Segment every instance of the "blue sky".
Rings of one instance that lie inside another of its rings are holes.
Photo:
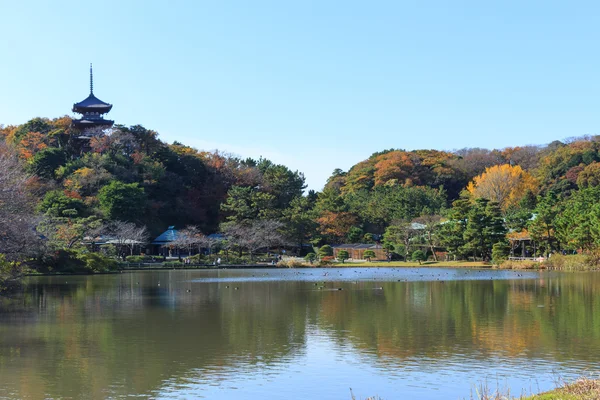
[[[310,189],[320,189],[334,168],[346,169],[376,151],[389,148],[430,148],[450,150],[465,147],[496,147],[547,143],[556,139],[597,133],[600,120],[600,51],[600,3],[539,1],[282,1],[54,1],[0,0],[0,124],[18,124],[36,116],[54,117],[70,113],[72,104],[88,96],[88,63],[94,62],[96,96],[115,105],[109,116],[123,125],[139,124],[158,131],[164,141],[179,141],[207,151],[216,148],[243,156],[263,156],[304,172]]]

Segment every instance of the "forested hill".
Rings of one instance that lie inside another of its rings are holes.
[[[158,133],[138,125],[129,127],[116,125],[110,135],[101,135],[89,141],[89,148],[85,148],[86,141],[78,140],[80,133],[72,128],[70,118],[63,117],[53,120],[37,118],[19,126],[7,126],[0,130],[0,139],[4,141],[17,153],[29,172],[37,175],[36,190],[42,200],[38,206],[39,212],[60,216],[67,210],[76,210],[78,218],[96,215],[109,220],[124,220],[146,225],[154,235],[161,232],[169,225],[183,226],[195,225],[205,232],[218,232],[220,222],[229,214],[220,208],[230,192],[247,198],[238,199],[237,212],[242,212],[243,206],[239,203],[245,201],[275,214],[288,207],[292,199],[301,196],[305,187],[303,174],[265,160],[241,159],[224,153],[199,151],[180,143],[167,144],[159,139]],[[248,218],[260,217],[248,210]]]
[[[243,159],[223,153],[201,151],[179,143],[168,144],[159,139],[158,133],[138,125],[129,127],[116,125],[108,134],[100,133],[89,141],[78,139],[81,133],[73,129],[69,116],[55,119],[36,118],[22,125],[0,127],[0,157],[24,170],[19,182],[27,181],[27,188],[33,200],[28,200],[37,225],[36,229],[50,239],[51,248],[77,247],[80,239],[100,224],[121,221],[147,227],[151,237],[174,225],[179,228],[191,226],[205,234],[228,230],[230,237],[257,222],[275,229],[297,248],[306,243],[383,242],[389,251],[407,254],[414,242],[406,227],[415,221],[440,230],[427,236],[431,250],[444,249],[456,256],[488,256],[495,243],[506,243],[511,234],[530,236],[548,251],[567,248],[591,248],[600,244],[600,221],[600,209],[584,206],[600,201],[600,136],[584,137],[542,146],[509,147],[501,150],[465,149],[451,152],[434,150],[387,150],[374,154],[347,171],[335,170],[321,193],[305,193],[304,174],[264,159]],[[485,221],[482,226],[470,226],[477,220]],[[580,210],[567,218],[571,210]]]

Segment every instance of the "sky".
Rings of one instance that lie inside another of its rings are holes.
[[[123,125],[139,124],[159,132],[161,140],[176,141],[204,150],[217,149],[244,157],[264,157],[305,173],[309,189],[320,190],[335,167],[345,170],[374,153],[388,148],[453,150],[468,147],[501,148],[514,145],[543,144],[573,136],[597,134],[600,123],[600,51],[600,3],[571,1],[399,1],[308,0],[170,1],[105,0],[101,2],[0,0],[0,125],[20,124],[36,116],[51,118],[69,114],[73,103],[83,100],[89,93],[89,63],[94,64],[94,95],[114,106],[108,117]]]

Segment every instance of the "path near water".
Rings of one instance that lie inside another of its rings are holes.
[[[383,399],[451,399],[468,398],[473,387],[487,379],[489,386],[510,387],[513,394],[551,389],[558,377],[569,378],[597,369],[600,350],[600,274],[431,268],[332,268],[324,269],[271,269],[126,272],[118,275],[29,277],[23,295],[0,300],[0,398],[115,398],[138,395],[144,398],[275,399],[349,399],[351,387],[357,399],[379,394]]]

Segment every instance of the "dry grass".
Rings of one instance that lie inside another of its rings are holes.
[[[600,380],[587,377],[582,377],[572,382],[559,382],[557,389],[551,391],[529,396],[522,394],[516,398],[511,394],[509,389],[504,390],[498,388],[494,391],[490,389],[486,382],[475,389],[471,394],[470,400],[596,400],[600,399]]]
[[[525,398],[527,400],[595,400],[600,399],[600,380],[587,377],[582,377],[573,382],[564,383],[558,388],[552,391]]]
[[[498,267],[500,269],[511,269],[515,270],[528,269],[545,269],[543,263],[532,261],[516,261],[506,260],[501,263]]]
[[[547,268],[552,270],[569,271],[581,271],[596,270],[600,269],[597,258],[593,255],[577,254],[579,255],[553,255],[542,263]]]

